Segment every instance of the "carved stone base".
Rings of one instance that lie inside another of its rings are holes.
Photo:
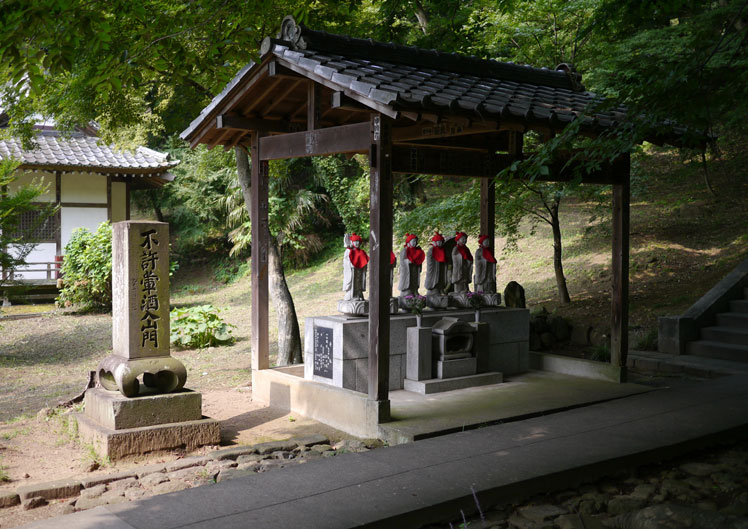
[[[466,292],[454,293],[454,292],[449,294],[449,307],[466,308],[471,308],[470,302]]]
[[[152,357],[130,359],[111,354],[98,365],[97,374],[101,386],[110,391],[120,391],[125,397],[134,397],[138,395],[140,390],[140,384],[137,377],[143,374],[143,384],[156,393],[169,393],[181,389],[186,382],[187,374],[184,365],[178,360],[170,356]]]
[[[497,293],[482,293],[482,299],[483,305],[488,306],[501,306],[501,294]]]
[[[449,297],[446,295],[426,295],[427,301],[426,303],[428,307],[435,309],[447,309],[449,305]]]
[[[390,314],[397,314],[399,311],[399,307],[398,298],[394,297],[390,297]]]
[[[367,316],[369,309],[369,302],[366,300],[340,300],[337,305],[337,310],[341,313],[350,316]]]

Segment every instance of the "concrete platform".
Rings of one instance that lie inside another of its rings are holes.
[[[651,391],[652,387],[629,383],[621,384],[548,372],[533,372],[506,378],[502,384],[472,388],[438,394],[422,395],[407,391],[390,392],[392,422],[380,424],[380,437],[392,444],[398,444],[502,422],[514,421],[534,416]]]
[[[404,379],[404,391],[426,395],[475,387],[498,384],[502,383],[503,379],[503,374],[490,372],[443,379],[413,380]]]
[[[476,511],[474,494],[484,509],[539,492],[571,487],[622,469],[674,457],[715,442],[748,436],[748,376],[740,375],[653,391],[561,412],[362,453],[350,453],[268,473],[259,474],[125,504],[112,505],[31,524],[33,529],[121,529],[159,529],[303,528],[347,529],[353,527],[380,528],[415,528]]]

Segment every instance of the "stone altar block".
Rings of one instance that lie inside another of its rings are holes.
[[[85,395],[85,412],[77,417],[81,439],[91,443],[102,454],[114,459],[127,455],[184,446],[189,449],[220,442],[219,421],[201,416],[201,394],[183,388],[186,380],[186,370],[180,361],[170,356],[169,343],[169,283],[168,224],[158,222],[126,221],[113,224],[112,258],[113,264],[113,354],[100,363],[96,374],[102,388],[88,389]],[[137,378],[142,375],[142,384]]]
[[[305,318],[305,352],[304,375],[306,379],[365,393],[368,389],[368,318],[333,315]],[[477,340],[487,340],[487,345],[479,348],[486,353],[476,354],[478,373],[493,372],[501,373],[505,376],[529,371],[529,311],[525,309],[498,307],[483,307],[481,311],[481,320]],[[409,329],[416,329],[416,318],[414,314],[402,313],[390,315],[390,357],[389,390],[406,389],[406,376],[408,372],[407,345]],[[455,310],[424,311],[422,325],[429,328],[444,317],[452,317],[470,323],[474,322],[476,312],[471,309],[453,309]],[[459,390],[461,377],[444,381],[441,386]]]

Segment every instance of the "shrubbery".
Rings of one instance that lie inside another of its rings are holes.
[[[201,348],[223,344],[233,343],[235,339],[231,334],[231,328],[235,328],[234,325],[224,322],[218,314],[220,310],[209,304],[185,308],[174,308],[170,314],[171,335],[170,340],[173,345],[189,348]]]
[[[58,300],[64,306],[76,305],[85,310],[111,310],[112,302],[112,228],[108,221],[104,221],[93,233],[85,228],[80,228],[74,231],[70,240],[65,248],[65,255],[62,266],[63,284]]]

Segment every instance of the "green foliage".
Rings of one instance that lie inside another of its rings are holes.
[[[0,483],[8,482],[10,481],[10,477],[7,473],[6,468],[2,463],[0,460]]]
[[[231,334],[231,328],[235,328],[234,325],[224,322],[219,315],[220,310],[209,304],[205,305],[183,308],[175,308],[170,312],[171,332],[170,340],[173,345],[188,348],[203,348],[223,344],[231,344],[236,340]]]
[[[218,262],[214,267],[214,276],[215,280],[221,283],[228,284],[232,283],[248,275],[250,271],[250,266],[248,261],[239,261],[235,259],[225,259]]]
[[[112,297],[112,229],[108,221],[102,222],[94,233],[85,228],[76,229],[65,248],[65,256],[63,261],[62,272],[65,282],[57,300],[65,306],[76,305],[85,310],[111,310]]]
[[[588,350],[589,357],[591,360],[603,362],[610,362],[611,353],[609,343],[594,346]]]
[[[655,328],[650,329],[642,336],[637,340],[635,347],[636,350],[649,351],[657,351],[658,347],[658,330],[659,329]]]
[[[349,160],[340,154],[336,156],[320,157],[313,158],[313,164],[314,168],[330,196],[332,202],[345,227],[346,232],[359,234],[367,239],[369,231],[369,216],[363,213],[369,210],[370,181],[368,171],[368,161],[363,157],[355,157]]]
[[[24,264],[26,258],[36,244],[35,232],[57,211],[55,205],[42,206],[34,201],[45,192],[46,187],[35,181],[34,183],[17,188],[13,193],[0,193],[0,249],[0,267],[6,273]],[[0,189],[4,189],[13,184],[17,179],[17,172],[18,162],[10,159],[0,159]],[[39,211],[36,220],[29,228],[22,229],[20,223],[24,214],[33,211]],[[0,278],[0,286],[6,280]]]
[[[305,264],[324,248],[323,234],[325,229],[329,227],[332,213],[327,206],[329,198],[320,187],[320,181],[309,159],[273,160],[269,165],[269,209],[268,213],[270,234],[275,237],[283,260],[288,263],[296,266]],[[228,226],[233,228],[228,237],[234,245],[231,250],[231,256],[247,251],[251,245],[251,228],[248,211],[240,188],[236,184],[230,193],[225,196],[222,203],[228,212]]]

